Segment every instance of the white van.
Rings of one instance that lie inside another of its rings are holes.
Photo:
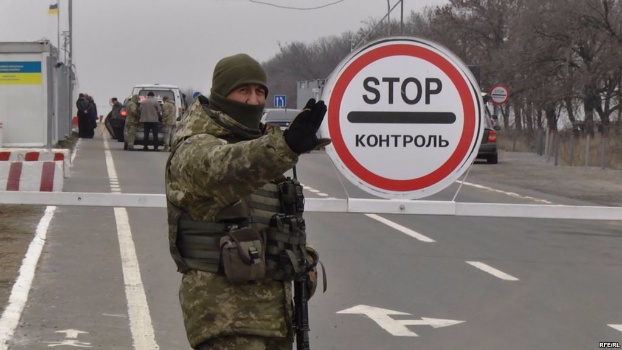
[[[176,107],[176,120],[180,121],[183,114],[187,106],[180,90],[177,86],[170,85],[150,84],[144,84],[142,85],[136,85],[132,90],[132,95],[138,95],[140,101],[144,100],[147,96],[149,92],[153,92],[157,100],[161,102],[163,97],[166,96],[173,101]]]
[[[153,92],[155,97],[162,106],[163,101],[162,100],[165,96],[175,103],[176,111],[176,120],[178,125],[187,106],[183,95],[177,86],[156,84],[142,84],[133,87],[131,95],[139,95],[139,102],[147,98],[149,93]],[[144,145],[144,130],[142,125],[139,125],[136,131],[136,135],[134,145]],[[127,129],[124,124],[122,138],[117,138],[118,141],[124,142],[124,150],[128,149],[127,138]],[[158,145],[164,145],[164,134],[162,125],[159,125],[158,130]],[[170,137],[173,138],[177,125],[176,126],[171,133]]]

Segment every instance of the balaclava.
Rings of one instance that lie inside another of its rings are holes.
[[[260,121],[265,104],[257,105],[252,105],[239,102],[226,98],[227,95],[237,87],[247,84],[255,84],[262,85],[266,90],[267,96],[267,80],[266,73],[258,62],[246,54],[238,54],[221,59],[217,64],[214,70],[213,77],[210,100],[210,108],[224,113],[249,129],[258,130]]]

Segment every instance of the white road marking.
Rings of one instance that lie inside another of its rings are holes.
[[[121,314],[109,314],[106,313],[102,314],[103,316],[114,317],[127,318],[127,315]]]
[[[466,321],[429,318],[423,317],[418,320],[395,320],[388,315],[410,315],[412,314],[364,305],[359,305],[348,309],[337,312],[339,314],[358,314],[367,316],[374,321],[383,329],[395,336],[400,336],[419,337],[416,333],[407,328],[408,325],[428,325],[434,328],[440,328],[459,324]]]
[[[518,281],[519,279],[494,268],[484,263],[475,261],[467,261],[465,262],[473,266],[494,276],[503,280],[512,281]]]
[[[608,324],[608,326],[609,326],[621,332],[622,332],[622,324]]]
[[[66,338],[73,339],[77,339],[79,334],[89,334],[89,332],[79,331],[81,330],[70,329],[66,329],[68,330],[57,331],[54,333],[64,333]]]
[[[140,350],[144,349],[157,350],[159,347],[155,340],[154,331],[144,288],[142,281],[138,259],[136,253],[127,211],[125,208],[119,208],[115,207],[114,209],[121,256],[122,268],[125,285],[125,292],[128,304],[128,311],[130,327],[134,343],[134,348]],[[117,178],[117,174],[115,169],[113,160],[106,137],[104,137],[104,144],[107,167],[109,178]]]
[[[307,188],[308,191],[314,193],[318,193],[321,191],[311,188]]]
[[[330,196],[328,194],[324,193],[320,193],[322,192],[318,193],[317,192],[318,196],[326,197]]]
[[[546,204],[553,204],[553,203],[549,201],[528,196],[523,196],[513,192],[508,192],[499,190],[489,187],[468,182],[465,182],[458,180],[457,183],[461,183],[464,185],[473,187],[502,194],[521,199],[524,199],[533,201]]]
[[[75,159],[81,143],[82,139],[80,138],[79,138],[74,147],[74,149],[71,158],[71,167],[75,166],[74,165],[74,159]]]
[[[396,223],[375,214],[365,214],[365,215],[382,223],[404,233],[420,241],[430,243],[436,242],[432,239],[417,232]]]
[[[37,227],[35,235],[30,244],[19,271],[19,275],[13,286],[8,302],[8,304],[0,319],[0,350],[7,350],[9,341],[12,337],[21,317],[24,308],[27,301],[36,270],[37,264],[46,241],[47,231],[56,209],[56,206],[48,206]]]

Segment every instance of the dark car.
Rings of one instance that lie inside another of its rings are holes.
[[[296,115],[297,115],[302,111],[297,109],[282,109],[265,109],[261,120],[264,124],[269,125],[274,125],[279,126],[281,130],[285,130],[289,125]]]
[[[484,117],[485,121],[485,128],[483,136],[477,157],[479,159],[486,159],[487,163],[492,164],[498,164],[498,157],[496,137],[496,130],[500,129],[499,127],[493,124],[495,122],[487,116]]]
[[[113,113],[113,111],[109,112],[104,121],[105,126],[113,139],[117,139],[119,142],[123,142],[124,140],[123,130],[125,126],[125,114],[126,116],[125,107],[126,104],[129,99],[126,99],[123,104],[121,109],[119,113]]]

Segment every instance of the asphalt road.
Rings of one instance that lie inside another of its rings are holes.
[[[466,217],[306,213],[308,233],[327,267],[328,291],[311,299],[311,349],[517,349],[598,349],[600,342],[622,342],[622,223],[614,222]],[[168,253],[165,209],[126,209],[129,225],[122,224],[125,209],[57,207],[26,307],[9,349],[18,350],[89,348],[110,349],[189,349],[176,296],[180,278]],[[118,180],[110,180],[102,138],[80,142],[71,177],[66,180],[65,191],[108,192],[117,187],[123,193],[164,193],[164,166],[168,153],[122,151],[122,143],[108,142]],[[297,170],[307,198],[371,197],[339,177],[325,153],[319,152],[303,156]],[[458,201],[538,204],[542,200],[564,205],[575,201],[514,187],[515,195],[462,185]],[[457,189],[457,184],[429,199],[451,201]],[[484,171],[494,171],[494,166],[474,164]],[[129,231],[133,247],[127,245]]]

